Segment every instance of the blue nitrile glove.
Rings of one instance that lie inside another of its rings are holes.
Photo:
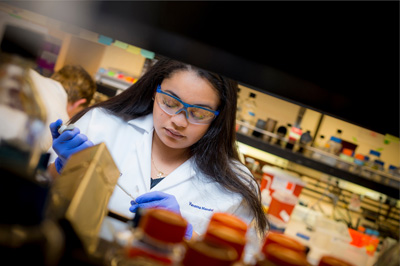
[[[62,124],[62,120],[58,119],[57,121],[50,124],[50,129],[52,136],[53,140],[53,144],[52,146],[54,150],[58,156],[55,162],[55,166],[58,173],[60,173],[64,165],[71,155],[86,148],[93,146],[93,143],[88,139],[86,135],[80,133],[80,131],[77,127],[72,130],[64,131],[60,136],[58,129]]]
[[[128,209],[135,214],[138,208],[160,208],[172,211],[180,215],[181,215],[180,208],[175,196],[163,192],[157,191],[153,191],[142,195],[136,198],[136,203],[135,201],[131,201],[132,206]],[[185,238],[191,239],[193,231],[192,225],[188,223],[188,226],[185,234]]]

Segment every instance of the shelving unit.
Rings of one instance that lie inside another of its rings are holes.
[[[294,170],[292,166],[287,169],[300,175],[307,185],[303,189],[301,195],[312,200],[309,202],[322,202],[333,208],[332,213],[325,213],[325,215],[332,215],[334,219],[338,219],[346,222],[348,226],[356,228],[359,225],[376,228],[380,231],[382,237],[387,236],[398,239],[398,229],[400,225],[400,209],[396,204],[399,198],[399,189],[394,187],[389,186],[339,168],[334,167],[306,156],[299,152],[283,148],[279,145],[267,142],[261,138],[247,135],[237,132],[237,141],[287,160],[293,163],[312,169],[314,173],[319,173],[320,175],[310,175],[308,171],[298,170]],[[381,193],[387,196],[387,198],[378,200],[367,196],[362,197],[359,211],[348,210],[348,208],[353,192],[347,189],[340,188],[331,181],[321,179],[322,173],[335,178],[344,180]],[[256,158],[250,155],[245,155],[245,157],[249,157],[259,161],[260,169],[265,165],[274,165],[273,163],[264,161],[260,158]],[[253,173],[256,178],[261,179],[262,175],[260,171]],[[274,138],[278,136],[269,132],[262,132]],[[337,195],[336,203],[332,202]],[[334,215],[335,212],[341,215]],[[334,192],[338,192],[336,196]]]
[[[259,138],[242,134],[238,132],[236,134],[238,141],[264,151],[296,163],[313,169],[332,176],[345,180],[376,191],[396,199],[400,199],[399,189],[391,186],[386,185],[371,179],[368,179],[364,177],[350,172],[346,170],[340,169],[323,163],[312,158],[307,157],[302,154],[292,150],[285,149],[280,146],[266,142]]]

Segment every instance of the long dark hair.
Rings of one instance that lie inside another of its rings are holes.
[[[106,101],[93,105],[77,114],[69,122],[74,123],[88,111],[94,108],[101,107],[107,110],[111,113],[127,121],[139,117],[152,113],[153,107],[153,103],[152,98],[155,92],[157,85],[162,83],[162,81],[178,71],[192,71],[196,73],[201,77],[209,81],[219,94],[220,100],[220,105],[218,109],[220,113],[212,123],[204,136],[196,143],[190,147],[191,156],[193,156],[196,167],[206,175],[211,180],[216,182],[229,191],[236,193],[241,194],[255,216],[259,233],[264,235],[267,225],[267,220],[261,204],[260,188],[254,177],[239,169],[234,163],[240,163],[236,143],[235,125],[237,101],[237,82],[214,73],[200,69],[184,63],[166,58],[162,58],[152,67],[134,84],[120,94],[111,98]]]

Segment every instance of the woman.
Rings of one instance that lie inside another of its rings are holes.
[[[94,144],[105,142],[121,173],[118,183],[131,194],[137,196],[136,201],[131,204],[131,200],[117,185],[109,203],[109,210],[131,217],[138,207],[163,207],[180,213],[189,223],[195,234],[203,234],[213,212],[226,212],[234,214],[249,224],[255,218],[258,231],[262,236],[265,232],[267,221],[262,209],[258,184],[244,165],[239,162],[235,138],[235,121],[237,93],[237,83],[218,75],[208,72],[183,63],[168,59],[161,59],[142,77],[132,86],[120,94],[106,101],[92,106],[79,113],[70,120],[77,128],[59,135],[56,128],[63,123],[59,120],[51,125],[53,137],[53,149],[58,155],[55,164],[57,172],[61,171],[64,164],[71,154]],[[192,233],[189,229],[186,237],[191,238]]]

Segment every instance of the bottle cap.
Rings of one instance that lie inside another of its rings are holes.
[[[380,152],[374,150],[370,150],[369,154],[372,155],[379,157],[380,157]]]
[[[353,150],[347,148],[343,148],[342,153],[348,156],[352,156],[353,154]]]
[[[148,208],[139,221],[139,226],[147,236],[159,241],[172,244],[176,244],[182,242],[185,235],[188,223],[182,216],[169,210],[153,208]]]
[[[365,232],[365,227],[361,226],[358,226],[357,230],[361,232]]]
[[[246,237],[242,233],[238,231],[220,224],[214,223],[210,224],[206,232],[203,237],[204,241],[223,245],[227,245],[233,247],[236,251],[238,255],[238,259],[242,258],[243,251],[246,244]]]
[[[222,225],[228,227],[237,231],[243,235],[246,235],[248,228],[247,224],[239,218],[233,215],[226,213],[217,212],[212,215],[212,216],[209,223],[209,227],[212,224],[217,224]]]
[[[389,165],[389,170],[396,170],[397,168],[397,167],[393,165]]]
[[[380,164],[378,165],[384,166],[384,162],[379,160],[378,160],[373,161],[377,164]]]
[[[319,266],[352,266],[354,265],[350,263],[341,259],[331,256],[327,255],[323,255],[325,256],[322,256],[318,265]]]
[[[333,136],[331,136],[330,140],[335,141],[333,142],[341,143],[341,139]]]
[[[183,258],[181,264],[184,266],[205,266],[203,265],[212,266],[230,266],[237,260],[238,256],[234,248],[224,245],[218,245],[203,241],[188,241],[186,252]]]
[[[357,154],[356,153],[355,158],[362,161],[365,159],[365,156],[361,154]]]
[[[266,247],[271,244],[277,244],[295,251],[305,254],[306,248],[305,246],[298,241],[293,238],[288,236],[281,233],[279,233],[269,232],[265,240],[262,249],[262,251],[265,255],[266,249]]]
[[[268,265],[272,265],[267,263],[270,262],[274,263],[274,265],[285,266],[307,266],[309,265],[307,261],[306,256],[302,253],[293,250],[286,247],[281,246],[277,244],[269,244],[265,249],[265,259],[256,264],[261,266]]]

